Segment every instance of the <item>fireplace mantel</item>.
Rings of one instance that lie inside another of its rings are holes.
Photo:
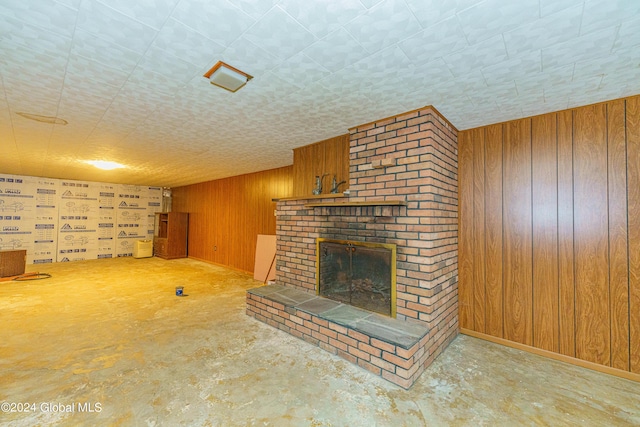
[[[329,194],[312,195],[302,196],[296,196],[280,198],[273,198],[272,200],[273,202],[288,201],[311,200],[318,199],[325,199],[344,198],[349,196],[343,193],[331,193]]]
[[[366,201],[358,201],[336,202],[326,202],[308,203],[303,206],[307,208],[312,207],[347,207],[370,206],[406,206],[408,202],[404,201],[395,200],[391,201],[381,201],[370,200]]]

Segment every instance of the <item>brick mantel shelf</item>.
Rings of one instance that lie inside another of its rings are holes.
[[[272,200],[273,202],[288,201],[306,200],[317,199],[328,199],[343,198],[348,196],[343,193],[337,193],[335,194],[331,193],[328,194],[312,195],[301,196],[297,196],[282,198],[273,198]]]
[[[326,202],[308,203],[303,206],[306,207],[344,207],[367,206],[406,206],[408,202],[399,200],[397,201],[378,201],[372,200],[370,201],[332,202]]]

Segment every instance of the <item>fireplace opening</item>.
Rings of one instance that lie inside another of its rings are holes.
[[[317,263],[317,294],[324,297],[367,310],[392,317],[396,317],[396,245],[388,244],[335,240],[319,238],[316,245]]]

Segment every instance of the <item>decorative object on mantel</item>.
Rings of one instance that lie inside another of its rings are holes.
[[[344,184],[347,182],[345,181],[337,182],[337,179],[335,174],[333,177],[332,184],[332,188],[330,192],[332,194],[337,194],[339,186]]]
[[[395,166],[396,164],[396,159],[394,158],[385,158],[383,159],[373,160],[371,163],[371,167],[374,169],[382,169],[388,167]]]
[[[317,176],[319,175],[315,175],[316,185],[312,192],[313,195],[318,195],[322,194],[323,188],[323,179],[329,174],[324,174],[321,176]]]

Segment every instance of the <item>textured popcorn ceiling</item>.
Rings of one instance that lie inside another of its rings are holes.
[[[636,0],[179,0],[1,0],[0,5],[0,173],[150,185],[177,186],[292,164],[292,149],[347,132],[350,127],[432,104],[460,130],[640,93],[640,1]],[[203,76],[219,59],[255,77],[236,94],[212,86]],[[105,172],[81,162],[96,159],[123,162],[128,168]],[[29,120],[17,112],[65,119],[67,126]]]

